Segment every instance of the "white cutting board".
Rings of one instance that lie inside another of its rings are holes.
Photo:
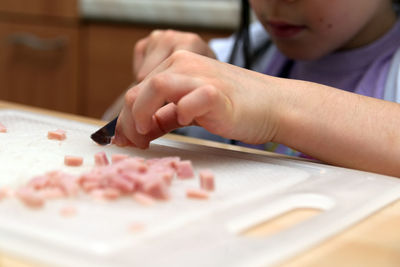
[[[18,186],[29,180],[32,176],[56,169],[76,174],[89,170],[94,166],[93,156],[96,152],[105,151],[109,156],[114,153],[123,153],[146,158],[168,156],[179,156],[192,161],[196,172],[203,168],[210,168],[216,175],[216,190],[207,201],[192,200],[185,198],[185,188],[198,186],[198,180],[175,180],[171,188],[172,196],[170,201],[158,203],[150,207],[144,207],[127,198],[111,202],[99,202],[83,195],[75,199],[69,199],[48,201],[42,210],[31,210],[16,200],[8,199],[0,202],[0,251],[57,266],[243,266],[267,266],[276,264],[337,233],[400,197],[400,180],[390,177],[318,164],[204,147],[161,139],[155,141],[148,150],[110,146],[100,147],[90,140],[89,135],[96,130],[96,126],[30,113],[12,110],[2,110],[0,114],[0,122],[7,126],[8,132],[0,135],[0,186]],[[249,238],[238,234],[244,230],[261,222],[295,208],[315,208],[324,210],[320,214],[281,232],[265,238]],[[65,167],[62,159],[67,155],[84,156],[83,167]],[[61,128],[67,131],[67,139],[63,141],[47,140],[47,131]],[[59,210],[67,205],[77,207],[78,214],[70,218],[60,217]],[[134,233],[128,227],[133,223],[139,223],[145,226],[141,231]]]

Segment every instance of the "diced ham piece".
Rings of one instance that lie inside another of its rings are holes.
[[[46,200],[51,199],[55,199],[62,198],[67,196],[63,191],[61,188],[53,187],[55,188],[47,188],[43,189],[40,191],[38,191],[38,195],[42,197],[42,198]]]
[[[154,179],[149,181],[144,184],[143,191],[147,194],[156,199],[165,200],[169,198],[168,187],[166,183],[163,179]]]
[[[0,124],[0,133],[6,133],[7,132],[7,128],[1,123]]]
[[[77,213],[77,209],[75,207],[71,206],[67,206],[60,209],[60,215],[64,217],[72,217],[76,215]]]
[[[151,205],[157,200],[165,200],[170,198],[169,189],[175,176],[181,179],[185,179],[193,177],[194,173],[191,160],[187,160],[181,161],[179,157],[175,157],[155,158],[147,160],[137,157],[130,157],[126,155],[118,154],[114,154],[112,157],[113,164],[110,165],[105,152],[100,152],[95,155],[95,166],[91,171],[81,174],[79,177],[65,173],[61,171],[52,171],[32,178],[28,184],[17,191],[16,196],[27,205],[31,207],[39,207],[43,206],[46,200],[76,196],[82,191],[90,195],[94,198],[104,200],[112,200],[117,199],[122,196],[131,196],[134,200],[143,205]],[[214,174],[209,170],[199,171],[200,181],[202,189],[189,189],[185,192],[188,198],[207,199],[209,196],[206,190],[210,191],[214,190]],[[64,160],[67,166],[80,166],[83,162],[83,157],[65,156]],[[67,208],[60,211],[63,216],[70,216],[74,211],[70,212]],[[0,199],[4,197],[3,189],[0,193]]]
[[[75,156],[66,155],[64,158],[64,164],[67,166],[75,166],[73,167],[81,166],[83,163],[83,157]]]
[[[105,189],[104,189],[103,193],[103,197],[110,200],[114,200],[120,197],[121,195],[120,191],[118,189],[112,188],[107,188]]]
[[[33,190],[45,199],[51,199],[64,197],[75,196],[78,194],[79,190],[78,184],[75,176],[59,171],[52,171],[43,175],[37,176],[32,179],[28,182],[27,187]]]
[[[174,177],[174,173],[172,171],[168,170],[164,172],[161,175],[164,181],[169,185],[171,185],[172,181]]]
[[[58,129],[54,131],[49,131],[48,134],[48,139],[61,140],[59,141],[64,140],[66,139],[66,131],[65,131],[61,129]]]
[[[135,233],[143,231],[145,229],[145,225],[143,223],[135,222],[134,222],[129,225],[129,231],[133,233]]]
[[[76,196],[79,192],[79,187],[77,183],[77,179],[74,176],[62,173],[61,177],[59,179],[59,187],[63,192],[66,196]]]
[[[101,200],[114,200],[120,197],[121,195],[120,191],[116,190],[118,189],[110,188],[106,188],[104,189],[96,189],[91,191],[90,193],[93,198]]]
[[[135,183],[124,178],[120,176],[114,176],[109,179],[109,186],[119,190],[122,192],[126,193],[130,193],[134,191],[135,189]]]
[[[112,163],[116,163],[126,159],[129,158],[129,155],[123,154],[113,154],[111,157],[111,161]]]
[[[7,194],[4,188],[0,188],[0,201],[7,197]]]
[[[214,175],[210,170],[202,170],[199,172],[200,182],[200,186],[201,188],[209,191],[213,191],[215,190]]]
[[[4,198],[10,197],[14,197],[15,196],[15,192],[12,188],[6,187],[4,187],[0,189],[0,201],[1,199],[1,195]]]
[[[27,187],[21,187],[16,193],[17,198],[23,202],[26,206],[33,208],[41,208],[44,204],[45,202],[43,197],[42,197],[36,192],[32,189]]]
[[[102,200],[104,199],[104,190],[102,189],[93,189],[95,190],[91,190],[90,193],[91,197],[95,199]]]
[[[180,162],[180,158],[178,157],[165,157],[161,158],[154,158],[147,160],[147,163],[150,165],[163,166],[167,167],[176,168],[176,165]]]
[[[109,164],[108,158],[107,157],[104,151],[100,151],[102,152],[99,152],[94,155],[95,165],[98,166],[104,166]]]
[[[117,168],[122,170],[125,172],[130,172],[130,171],[138,173],[143,173],[147,172],[148,168],[149,168],[145,161],[141,158],[128,158],[117,163]]]
[[[203,199],[208,199],[209,197],[209,193],[206,191],[202,189],[187,189],[186,191],[186,195],[188,198]]]
[[[37,176],[33,178],[29,181],[28,186],[29,186],[37,190],[38,190],[45,187],[47,185],[48,181],[48,177],[45,175],[40,175],[42,176]]]
[[[178,178],[183,179],[191,178],[194,177],[194,173],[192,165],[192,162],[189,160],[185,160],[177,163],[176,164],[176,169]]]
[[[101,186],[99,182],[95,181],[86,181],[81,184],[82,189],[86,192],[90,192],[96,189],[101,188]]]
[[[132,195],[132,196],[135,201],[142,205],[147,206],[153,205],[155,201],[152,197],[146,194],[139,192],[137,192]]]

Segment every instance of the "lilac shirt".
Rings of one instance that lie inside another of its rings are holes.
[[[382,99],[384,94],[384,88],[392,58],[396,50],[400,48],[400,21],[399,19],[389,32],[376,41],[366,46],[357,49],[346,51],[333,53],[318,60],[310,61],[295,61],[294,65],[289,76],[289,78],[302,80],[319,83],[363,95]],[[277,50],[277,51],[268,65],[266,69],[265,74],[276,76],[278,75],[287,58]]]

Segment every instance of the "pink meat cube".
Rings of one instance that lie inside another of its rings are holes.
[[[75,207],[71,206],[67,206],[60,209],[60,215],[64,217],[71,217],[76,215],[77,213],[77,209]]]
[[[111,157],[111,162],[114,163],[119,162],[125,159],[129,158],[129,156],[125,154],[113,154]]]
[[[192,178],[194,175],[193,167],[192,166],[192,162],[189,160],[185,160],[177,163],[176,162],[177,174],[178,178],[183,179]]]
[[[167,185],[171,185],[172,181],[174,177],[174,173],[171,171],[166,171],[161,174],[161,175],[163,179],[167,184]]]
[[[66,196],[76,196],[79,192],[79,187],[77,181],[77,180],[75,177],[68,174],[63,174],[59,179],[59,187],[65,195]]]
[[[113,188],[107,188],[105,189],[104,189],[103,193],[103,197],[109,200],[114,200],[120,197],[121,196],[121,192],[117,189]]]
[[[3,188],[1,188],[0,191],[0,201],[8,196],[7,195],[7,194],[5,189]]]
[[[90,192],[90,194],[94,199],[103,200],[114,200],[118,199],[121,195],[120,191],[116,189],[112,188],[106,188],[102,189],[95,189]]]
[[[165,200],[169,198],[168,187],[164,180],[162,179],[154,179],[149,181],[148,181],[144,184],[143,189],[144,192],[152,197],[156,199],[160,199]]]
[[[64,140],[66,139],[66,131],[59,129],[58,129],[54,131],[49,131],[48,134],[48,139],[61,140],[59,141]]]
[[[7,132],[7,128],[1,123],[0,124],[0,133],[6,133]]]
[[[46,200],[51,199],[56,199],[66,197],[66,195],[63,191],[62,189],[55,187],[53,188],[46,188],[41,190],[37,192],[39,196]]]
[[[101,186],[99,182],[97,181],[85,181],[81,183],[81,185],[82,189],[86,192],[90,192],[96,189],[102,188],[101,187]]]
[[[46,175],[41,175],[33,178],[29,181],[28,186],[33,188],[37,190],[44,188],[47,184],[49,179]]]
[[[129,225],[129,231],[133,233],[141,232],[145,229],[145,225],[142,223],[136,222],[134,222]]]
[[[119,162],[118,167],[118,168],[122,169],[127,172],[134,171],[132,172],[145,173],[148,169],[148,167],[145,161],[141,158],[129,158]]]
[[[26,206],[33,208],[39,208],[43,206],[45,202],[44,201],[43,197],[42,197],[32,189],[31,188],[23,187],[24,188],[20,188],[16,193],[17,198],[23,202]]]
[[[77,166],[81,166],[83,163],[83,158],[78,156],[74,156],[66,155],[64,158],[64,164],[67,166],[72,166],[76,167]]]
[[[121,172],[122,177],[124,177],[124,179],[131,181],[135,186],[135,190],[137,190],[139,191],[143,189],[144,184],[148,181],[148,178],[147,174],[137,173],[132,171],[124,172],[125,171]]]
[[[188,198],[203,199],[208,199],[209,195],[208,192],[202,189],[187,189],[186,191],[186,195]]]
[[[1,195],[4,198],[10,197],[14,197],[15,196],[15,192],[14,189],[8,187],[4,187],[0,189],[0,201],[1,199]]]
[[[99,200],[103,200],[104,198],[104,190],[102,189],[93,189],[95,190],[91,190],[90,193],[89,193],[92,198]]]
[[[152,165],[169,167],[174,168],[176,167],[177,163],[181,162],[179,157],[164,157],[162,158],[154,158],[147,160],[148,164]]]
[[[116,176],[109,177],[108,180],[109,186],[116,189],[124,193],[129,193],[133,192],[135,188],[135,184],[134,182],[127,179],[124,179],[123,177],[115,175]]]
[[[150,196],[146,194],[139,192],[137,192],[132,195],[132,196],[134,200],[141,204],[145,206],[149,206],[154,204],[154,199]]]
[[[100,166],[104,166],[109,164],[109,162],[106,155],[104,151],[100,151],[102,152],[99,152],[94,155],[95,165]]]
[[[200,187],[203,189],[210,191],[214,191],[215,187],[214,178],[214,174],[209,170],[202,170],[199,172],[200,182]]]

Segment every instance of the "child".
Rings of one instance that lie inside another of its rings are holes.
[[[285,145],[312,157],[331,164],[396,176],[400,176],[400,109],[398,92],[400,85],[400,23],[397,19],[395,7],[391,0],[343,0],[331,1],[309,0],[278,0],[274,1],[250,0],[251,5],[261,24],[251,27],[255,65],[248,64],[252,56],[245,53],[245,66],[251,67],[254,71],[220,62],[229,60],[225,42],[213,42],[214,51],[195,34],[170,31],[155,31],[148,37],[138,42],[135,48],[134,69],[138,84],[130,89],[125,96],[125,103],[118,120],[114,142],[118,145],[131,145],[146,149],[150,141],[174,129],[189,125],[198,125],[215,135],[249,144],[263,144],[271,141]],[[243,42],[241,47],[246,48],[249,42]]]

